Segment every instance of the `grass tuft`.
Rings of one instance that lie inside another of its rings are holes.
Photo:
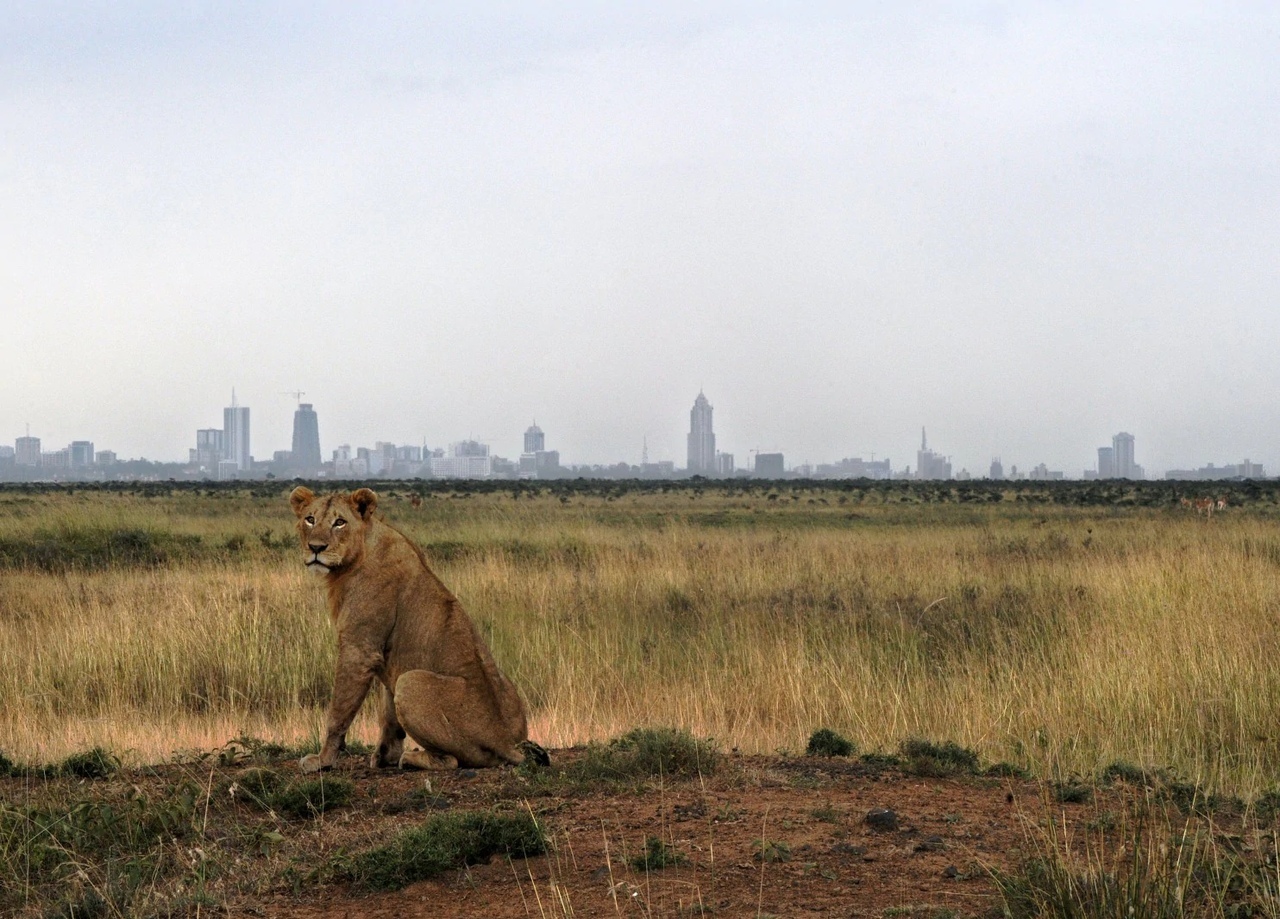
[[[631,860],[631,866],[638,871],[649,871],[660,870],[671,867],[687,866],[690,862],[687,856],[658,837],[648,837],[646,842],[644,851]]]
[[[581,759],[566,769],[566,776],[582,781],[643,779],[652,777],[710,775],[717,770],[722,757],[717,746],[711,739],[699,740],[683,729],[664,727],[635,729],[605,744],[591,744]]]
[[[536,820],[529,813],[501,814],[490,812],[458,812],[434,816],[421,826],[402,833],[387,845],[356,855],[343,858],[338,866],[338,874],[349,879],[357,886],[372,890],[396,890],[415,882],[428,879],[446,871],[481,863],[498,854],[521,858],[543,854],[546,849],[546,838]]]
[[[230,796],[259,809],[272,811],[303,819],[313,818],[332,809],[350,804],[355,792],[355,784],[349,779],[339,776],[323,776],[290,780],[283,775],[267,768],[254,768],[247,771],[226,788]]]
[[[980,759],[975,752],[950,741],[940,744],[918,738],[911,738],[901,744],[900,751],[908,772],[919,776],[942,777],[958,775],[977,775],[981,770]]]

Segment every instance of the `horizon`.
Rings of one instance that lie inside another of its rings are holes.
[[[1248,459],[1280,471],[1280,371],[1270,347],[1280,336],[1280,123],[1270,116],[1280,102],[1280,9],[1163,5],[1157,8],[875,5],[658,4],[637,9],[564,6],[254,8],[32,4],[11,9],[0,43],[0,168],[0,306],[16,325],[0,342],[0,431],[31,430],[53,449],[84,438],[127,457],[184,456],[199,428],[218,426],[231,387],[254,413],[254,453],[289,447],[295,391],[317,406],[324,444],[447,443],[471,436],[505,452],[534,417],[568,463],[638,462],[641,447],[682,464],[691,394],[712,393],[717,440],[736,455],[777,449],[790,465],[874,454],[913,468],[919,427],[956,468],[980,474],[993,458],[1080,475],[1117,431],[1131,431],[1148,472]]]
[[[1045,457],[1025,460],[1008,460],[998,452],[981,468],[970,468],[953,463],[953,454],[942,452],[935,454],[953,465],[952,479],[965,472],[974,479],[986,478],[992,462],[1000,461],[1006,477],[1015,472],[1023,476],[1042,464],[1051,472],[1063,474],[1066,479],[1080,479],[1097,470],[1098,448],[1111,446],[1112,437],[1127,434],[1135,438],[1135,459],[1147,480],[1162,479],[1168,471],[1194,471],[1209,467],[1225,468],[1249,462],[1269,469],[1266,463],[1249,456],[1234,458],[1214,457],[1190,460],[1181,464],[1158,469],[1141,462],[1141,439],[1127,431],[1117,431],[1092,450],[1093,463],[1077,468]],[[786,469],[790,472],[802,466],[818,467],[856,458],[866,461],[890,461],[895,477],[905,469],[917,474],[914,451],[902,453],[903,461],[895,462],[893,453],[853,450],[842,455],[817,458],[793,458],[784,447],[742,450],[724,449],[718,434],[716,452],[732,454],[738,472],[749,469],[751,453],[781,453],[786,459]],[[453,445],[473,441],[487,446],[494,456],[510,459],[521,454],[523,448],[509,450],[491,440],[468,434],[431,443],[425,435],[420,443],[378,438],[367,443],[358,443],[338,437],[327,446],[322,434],[320,452],[324,464],[333,464],[333,455],[340,447],[371,448],[378,443],[393,443],[397,446],[423,447],[427,450],[449,450]],[[232,400],[224,409],[235,407],[249,410],[251,427],[249,453],[255,464],[267,463],[274,453],[287,451],[285,447],[272,447],[263,451],[254,450],[252,406],[239,401],[233,390]],[[619,463],[640,467],[640,457],[623,456],[608,460],[575,461],[573,457],[561,455],[564,468],[613,466]],[[40,440],[42,453],[68,449],[74,442],[89,442],[96,452],[108,451],[118,454],[109,444],[81,436],[60,447],[50,443],[38,434],[22,435]],[[189,460],[158,457],[127,457],[120,455],[118,462],[143,461],[172,465],[189,465]],[[677,471],[689,472],[681,457],[656,456],[650,454],[649,463],[673,462]],[[518,442],[529,428],[536,427],[546,433],[536,419],[531,419],[527,427],[509,436],[512,442]],[[926,444],[927,425],[921,429],[920,449],[935,450],[936,444]],[[296,408],[309,407],[319,420],[322,416],[312,402],[303,402],[298,398]],[[546,449],[560,452],[553,439],[547,442]],[[189,450],[196,445],[196,432],[194,428]],[[224,430],[209,424],[205,429]],[[301,394],[295,391],[285,394],[297,397]],[[698,398],[705,394],[699,389]]]

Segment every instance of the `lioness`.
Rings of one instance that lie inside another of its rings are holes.
[[[500,671],[460,603],[431,571],[422,552],[403,534],[376,516],[377,496],[368,488],[318,497],[306,487],[296,487],[290,496],[308,568],[325,577],[330,613],[337,627],[338,654],[333,696],[327,713],[325,737],[319,754],[304,755],[300,763],[303,773],[332,768],[345,743],[345,736],[375,677],[382,685],[381,734],[369,765],[429,768],[486,767],[522,762],[528,749],[542,761],[547,754],[527,739],[526,711],[514,685]],[[423,750],[404,750],[406,732]]]

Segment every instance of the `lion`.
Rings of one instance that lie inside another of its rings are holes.
[[[500,671],[461,603],[432,572],[422,551],[398,530],[376,515],[377,495],[367,488],[321,496],[300,485],[290,494],[307,567],[325,579],[330,614],[337,628],[337,666],[321,751],[301,758],[300,767],[306,773],[330,769],[345,746],[345,736],[375,679],[382,685],[381,732],[370,762],[371,767],[480,768],[521,763],[528,755],[545,764],[546,752],[528,740],[526,709],[513,683]],[[405,749],[406,734],[423,749]]]

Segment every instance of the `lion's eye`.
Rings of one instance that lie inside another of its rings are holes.
[[[342,518],[336,518],[333,524],[334,529],[345,527],[347,522]]]
[[[313,526],[315,523],[315,517],[310,515],[304,518],[304,522],[309,526]]]

